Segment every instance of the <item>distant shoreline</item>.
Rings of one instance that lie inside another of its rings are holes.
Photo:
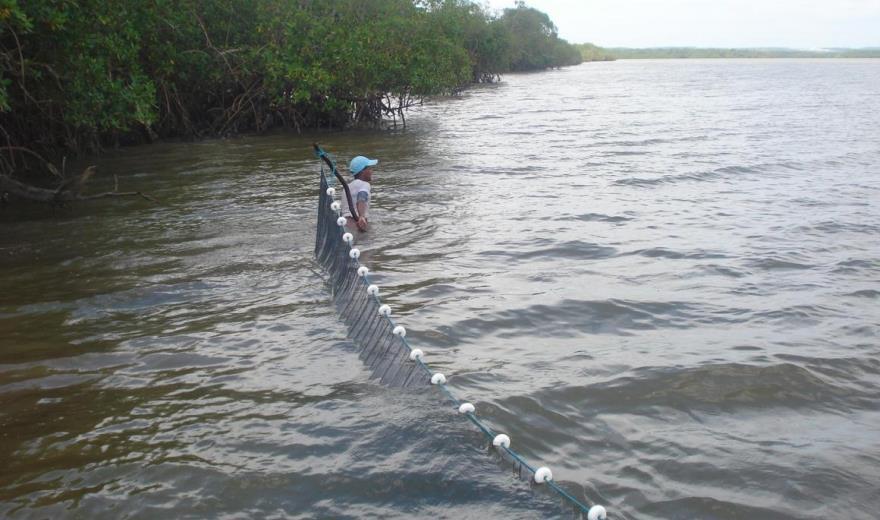
[[[602,47],[589,43],[576,45],[581,52],[584,61],[610,61],[620,59],[718,59],[741,58],[871,58],[880,58],[880,47],[862,48],[855,49],[849,48],[837,48],[818,50],[817,51],[779,48],[709,48],[687,47],[632,48],[616,47]]]

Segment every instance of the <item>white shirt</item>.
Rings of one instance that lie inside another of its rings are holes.
[[[348,184],[352,200],[355,205],[355,210],[357,210],[357,205],[359,200],[365,203],[367,210],[369,210],[371,184],[360,179],[356,179],[348,183]],[[351,216],[351,213],[349,209],[348,202],[343,189],[341,199],[343,216]],[[364,211],[364,215],[358,215],[360,216],[365,216],[368,211]]]

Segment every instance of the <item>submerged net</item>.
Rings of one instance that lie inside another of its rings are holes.
[[[315,254],[318,261],[329,274],[328,281],[335,305],[341,318],[348,328],[349,336],[358,349],[359,356],[381,384],[392,387],[420,387],[436,385],[454,405],[456,409],[483,433],[500,456],[512,464],[514,475],[533,483],[545,484],[579,515],[585,513],[590,520],[605,518],[605,510],[600,506],[588,507],[552,480],[552,474],[548,468],[532,466],[510,447],[510,438],[494,431],[477,417],[474,406],[455,397],[448,388],[444,374],[434,372],[422,361],[422,351],[411,346],[406,339],[406,331],[391,318],[390,307],[381,303],[378,288],[370,282],[369,270],[359,262],[360,251],[353,247],[353,237],[345,229],[346,219],[340,214],[340,203],[334,200],[336,179],[331,175],[326,175],[322,164],[318,208]]]
[[[329,283],[337,310],[348,328],[350,337],[359,350],[359,356],[372,371],[372,375],[383,384],[392,387],[426,386],[430,381],[431,371],[419,360],[410,360],[411,350],[400,330],[395,334],[395,324],[389,315],[380,314],[380,302],[377,291],[368,291],[371,286],[368,273],[351,254],[352,250],[343,239],[344,225],[340,226],[338,221],[341,217],[336,209],[331,208],[331,196],[327,196],[328,180],[322,175],[318,211],[318,231],[316,237],[316,257],[329,274]]]

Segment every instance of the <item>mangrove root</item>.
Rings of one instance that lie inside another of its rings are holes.
[[[86,194],[82,192],[86,182],[95,174],[95,166],[89,166],[80,175],[67,179],[56,189],[46,189],[27,184],[14,179],[7,175],[0,174],[0,195],[5,201],[10,194],[22,199],[58,205],[70,202],[90,200],[113,197],[124,197],[137,196],[153,202],[158,202],[154,197],[139,191],[122,192],[118,190],[118,178],[112,191],[94,194]]]

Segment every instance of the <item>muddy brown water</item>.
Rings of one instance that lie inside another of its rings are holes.
[[[10,518],[411,518],[530,518],[570,516],[557,499],[517,480],[436,390],[391,390],[371,382],[330,301],[323,273],[313,259],[318,163],[307,146],[316,138],[344,162],[357,153],[377,157],[371,231],[357,244],[413,345],[427,351],[429,364],[448,375],[450,389],[467,400],[531,462],[552,467],[556,480],[587,503],[604,503],[613,518],[876,518],[880,505],[880,98],[879,60],[637,60],[590,64],[538,74],[507,75],[502,83],[471,88],[458,98],[433,100],[409,114],[406,130],[268,136],[131,148],[100,158],[93,189],[109,189],[116,173],[123,189],[144,189],[162,203],[133,199],[93,202],[53,213],[34,207],[8,207],[0,217],[0,514]]]

